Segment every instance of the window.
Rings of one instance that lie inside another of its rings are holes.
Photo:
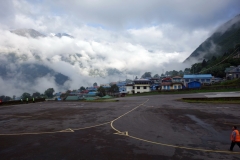
[[[134,85],[133,88],[134,89],[135,89]]]
[[[175,84],[174,89],[177,89],[177,86]]]
[[[147,87],[145,86],[142,88],[147,89]]]
[[[206,79],[201,79],[201,82],[204,82],[205,80]]]
[[[184,80],[187,82],[189,82],[189,79]]]
[[[199,79],[196,79],[196,81],[199,81]]]
[[[181,85],[178,85],[178,89],[181,89]]]
[[[210,79],[206,79],[206,82],[210,82]]]
[[[138,86],[137,89],[140,89],[140,86]]]

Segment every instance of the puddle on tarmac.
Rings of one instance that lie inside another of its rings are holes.
[[[211,133],[214,134],[218,134],[218,133],[211,125],[206,123],[200,119],[195,116],[196,115],[191,115],[187,114],[186,116],[188,116],[191,120],[195,121],[198,125],[207,130]]]
[[[187,126],[185,126],[185,129],[190,132],[193,133],[193,130]]]
[[[7,122],[15,120],[15,117],[14,119],[2,120],[0,120],[0,123],[7,123]]]

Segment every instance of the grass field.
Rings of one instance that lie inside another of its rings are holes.
[[[180,101],[191,103],[207,103],[222,104],[240,104],[240,100],[230,100],[232,101],[226,100],[214,100],[210,101],[202,100],[182,100]]]
[[[177,91],[161,91],[157,92],[159,91],[150,92],[142,93],[133,94],[129,94],[126,96],[143,96],[152,95],[167,94],[185,94],[198,93],[213,92],[233,92],[240,91],[240,88],[236,88],[238,89],[227,89],[211,90],[205,89],[193,90],[179,91],[175,90]]]

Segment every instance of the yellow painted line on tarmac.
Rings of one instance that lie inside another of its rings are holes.
[[[92,126],[85,127],[81,128],[73,129],[69,128],[64,130],[57,131],[47,132],[37,132],[21,133],[14,133],[0,134],[0,136],[7,136],[22,135],[32,135],[47,134],[61,133],[64,132],[73,132],[77,130],[82,130],[96,127],[108,124],[111,122],[106,122],[104,123]]]
[[[111,123],[112,128],[116,131],[119,132],[121,131],[119,131],[112,126],[112,123],[116,120],[124,116],[132,111],[136,109],[143,104],[140,104],[140,105],[129,111],[122,115],[118,117],[112,121],[107,122],[100,124],[92,126],[85,127],[81,128],[71,129],[70,128],[65,130],[58,131],[48,132],[39,132],[33,133],[35,132],[31,133],[16,133],[0,134],[0,136],[4,136],[17,135],[29,135],[44,134],[50,134],[62,132],[70,132],[74,131],[73,132],[77,130],[82,130],[96,127],[104,125]]]
[[[0,136],[5,136],[20,135],[33,135],[46,134],[50,134],[62,132],[72,132],[68,130],[70,129],[66,129],[66,130],[55,131],[51,132],[35,132],[21,133],[14,133],[0,134]]]
[[[220,153],[235,154],[240,154],[240,152],[227,151],[219,150],[212,150],[197,148],[187,147],[174,145],[166,144],[158,142],[151,141],[144,139],[143,139],[136,137],[128,135],[128,137],[141,141],[144,141],[145,142],[159,145],[164,146],[176,148],[178,148],[197,151],[209,152]]]
[[[78,130],[82,130],[96,127],[104,125],[111,123],[111,122],[112,121],[108,122],[96,125],[92,126],[86,127],[81,128],[73,129],[74,131]]]
[[[123,131],[125,132],[118,132],[113,134],[116,134],[126,136],[128,136],[128,131]]]
[[[14,115],[0,115],[1,116],[5,117],[3,116],[8,117],[33,117],[31,116],[26,116]]]
[[[145,105],[143,104],[149,101],[149,99],[147,99],[147,100],[136,107],[129,111],[118,117],[112,121],[111,120],[111,124],[112,130],[113,128],[116,132],[120,133],[122,131],[117,130],[113,125],[114,121],[115,121],[128,114],[136,109],[142,105]]]
[[[148,98],[146,101],[129,111],[122,115],[112,121],[111,120],[111,125],[112,129],[113,129],[117,132],[113,134],[128,136],[127,137],[135,139],[141,141],[154,144],[168,147],[178,148],[190,150],[197,151],[207,152],[218,153],[235,154],[240,154],[240,152],[227,151],[219,150],[212,150],[197,148],[187,147],[174,145],[161,143],[159,142],[152,141],[140,138],[129,135],[128,131],[123,131],[125,132],[120,131],[113,126],[113,122],[128,114],[136,109],[141,106],[147,106],[144,104],[150,100]]]
[[[232,125],[236,125],[236,126],[240,125],[240,124],[229,123],[225,123],[223,124]]]
[[[240,125],[240,124],[236,124],[227,122],[225,118],[224,120],[224,123],[222,124],[232,125],[232,126],[236,125],[236,126]]]

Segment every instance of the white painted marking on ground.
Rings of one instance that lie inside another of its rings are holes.
[[[204,95],[209,98],[214,97],[240,97],[240,93],[232,92],[217,92],[219,93],[212,94],[208,93],[207,95]]]

